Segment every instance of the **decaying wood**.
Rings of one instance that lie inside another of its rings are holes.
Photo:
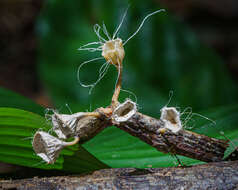
[[[105,128],[109,126],[113,125],[123,130],[147,143],[155,148],[159,151],[166,153],[170,153],[184,156],[206,162],[214,162],[223,161],[224,153],[228,146],[228,141],[212,138],[183,129],[180,122],[179,115],[175,108],[162,108],[169,113],[166,117],[161,117],[160,119],[156,119],[137,112],[135,103],[129,100],[128,100],[123,103],[116,106],[117,107],[100,108],[89,114],[81,116],[77,119],[73,118],[74,120],[73,125],[68,127],[68,123],[71,124],[70,120],[57,120],[65,125],[59,125],[62,129],[67,128],[74,132],[69,133],[80,139],[80,143],[83,143],[91,139]],[[33,147],[36,153],[49,163],[53,163],[57,158],[58,152],[53,150],[48,154],[47,142],[43,143],[39,150],[38,146],[41,142],[35,138],[38,134],[34,136]],[[226,160],[236,160],[238,156],[238,151],[236,151]],[[42,137],[43,140],[48,141]],[[59,145],[55,145],[57,148]],[[50,137],[55,139],[55,137]],[[44,154],[44,156],[40,155]]]
[[[225,151],[228,146],[227,141],[211,138],[204,135],[197,134],[186,130],[181,130],[177,133],[174,133],[167,129],[163,134],[158,129],[165,127],[163,121],[147,116],[137,112],[127,121],[115,126],[121,129],[140,139],[154,147],[158,150],[165,153],[172,153],[188,157],[207,162],[211,162],[222,161]],[[238,153],[236,151],[235,154],[234,159]]]
[[[43,178],[37,178],[18,180],[12,180],[0,181],[0,189],[33,190],[43,190],[62,189],[71,190],[78,189],[82,190],[101,189],[131,189],[142,190],[149,189],[178,190],[184,189],[195,190],[208,189],[231,190],[238,189],[238,161],[231,161],[229,162],[220,162],[194,166],[190,167],[177,167],[167,168],[145,169],[125,168],[100,170],[86,175]]]
[[[101,121],[96,123],[98,125],[92,125],[95,129],[92,136],[90,130],[88,130],[88,138],[83,138],[88,141],[91,137],[96,135],[95,131],[96,132],[101,132],[100,128],[105,128],[105,125],[113,125],[119,128],[140,139],[150,145],[154,147],[159,151],[166,153],[169,153],[181,155],[202,161],[207,162],[212,162],[223,161],[224,153],[228,145],[228,141],[208,137],[204,135],[199,134],[189,131],[183,129],[176,133],[169,130],[165,130],[162,134],[159,129],[163,129],[165,124],[162,120],[153,118],[145,115],[138,112],[135,112],[131,118],[123,122],[115,122],[112,115],[103,115],[101,110],[101,116],[97,119]],[[238,155],[237,150],[226,160],[236,160]],[[93,121],[95,122],[96,117]]]

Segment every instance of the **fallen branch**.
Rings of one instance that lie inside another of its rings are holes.
[[[77,189],[82,189],[86,190],[93,189],[134,189],[138,190],[151,189],[169,189],[174,190],[179,189],[191,189],[195,190],[199,189],[219,189],[224,190],[233,189],[237,189],[238,183],[238,161],[231,161],[229,162],[221,162],[202,165],[198,165],[190,167],[175,167],[167,168],[145,169],[126,168],[112,169],[108,169],[96,171],[90,174],[77,176],[64,176],[60,177],[38,178],[37,177],[30,179],[0,181],[0,189],[14,189],[18,190],[22,189],[35,190],[41,190],[64,189],[68,190]]]
[[[194,133],[193,132],[181,129],[176,133],[170,130],[165,127],[165,122],[160,119],[160,120],[144,115],[138,112],[136,112],[131,118],[124,122],[114,125],[136,137],[140,138],[141,140],[154,147],[158,150],[165,153],[169,153],[181,155],[188,157],[206,162],[211,162],[222,161],[223,157],[224,157],[224,153],[228,145],[226,141],[208,137],[207,136]]]
[[[223,140],[212,138],[182,129],[178,113],[175,108],[166,108],[162,109],[161,119],[156,119],[137,112],[136,108],[136,104],[129,100],[128,100],[122,104],[119,104],[115,109],[109,108],[100,108],[91,113],[84,113],[80,112],[73,115],[65,115],[55,114],[51,117],[54,119],[53,124],[54,124],[53,128],[58,134],[58,136],[65,137],[75,136],[75,143],[84,143],[92,138],[106,127],[113,125],[123,130],[147,143],[162,152],[181,155],[206,162],[215,162],[223,160],[225,150],[228,146],[228,142]],[[33,142],[33,147],[36,153],[48,163],[54,163],[60,152],[65,146],[72,145],[73,143],[62,141],[44,132],[36,132]],[[228,157],[227,160],[237,159],[237,150],[231,155],[234,157]]]

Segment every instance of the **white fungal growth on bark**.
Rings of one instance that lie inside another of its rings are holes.
[[[53,164],[55,162],[59,155],[61,151],[64,147],[73,145],[79,142],[79,138],[75,137],[75,140],[71,142],[65,142],[45,132],[41,131],[38,131],[34,136],[32,144],[34,150],[37,155],[42,158],[45,162],[49,164]]]
[[[121,122],[125,122],[131,118],[136,112],[137,110],[136,103],[135,103],[132,101],[128,99],[129,100],[127,100],[123,103],[118,105],[115,109],[113,113],[112,117],[114,120],[115,121],[119,123]]]
[[[74,114],[69,115],[67,114],[61,114],[54,112],[54,113],[52,116],[53,131],[55,132],[60,139],[66,139],[75,135],[76,132],[75,132],[77,125],[77,124],[80,119],[81,118],[88,115],[88,114],[83,112],[79,112]]]
[[[36,132],[35,136],[34,134],[32,145],[34,150],[37,155],[41,157],[44,161],[50,164],[54,163],[57,158],[59,155],[61,150],[66,146],[71,146],[77,144],[80,140],[78,136],[77,137],[76,129],[80,121],[81,122],[83,123],[83,119],[88,116],[91,116],[98,117],[99,113],[95,112],[89,112],[91,113],[84,112],[80,112],[73,114],[69,115],[65,114],[60,114],[53,110],[52,109],[53,113],[51,116],[48,114],[47,113],[47,117],[51,117],[52,125],[52,129],[56,134],[59,138],[55,137],[46,132],[40,131]],[[74,137],[74,140],[71,142],[65,142],[59,139],[64,139],[66,139],[70,137]]]
[[[59,155],[61,151],[65,146],[66,145],[64,141],[62,141],[55,137],[48,134],[48,133],[41,131],[39,132],[37,132],[34,136],[33,143],[32,143],[35,153],[39,156],[46,162],[49,164],[51,164],[55,162]]]
[[[164,122],[164,128],[171,130],[174,133],[176,133],[182,129],[182,126],[180,118],[180,113],[175,109],[177,108],[171,107],[163,107],[161,110],[161,115],[160,119]]]

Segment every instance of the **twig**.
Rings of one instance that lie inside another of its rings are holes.
[[[127,121],[116,125],[119,128],[140,139],[150,145],[154,147],[158,150],[165,153],[171,153],[181,155],[202,161],[209,162],[222,161],[225,151],[229,144],[225,141],[212,138],[185,130],[181,130],[177,133],[173,133],[172,131],[168,130],[161,134],[159,129],[164,128],[164,122],[160,120],[147,116],[138,112]]]
[[[80,112],[78,119],[74,119],[73,125],[76,127],[71,126],[72,134],[70,135],[76,136],[80,139],[80,143],[84,143],[92,138],[106,127],[113,125],[140,139],[160,151],[165,153],[169,153],[181,155],[191,158],[206,162],[215,162],[223,160],[225,150],[228,146],[228,141],[226,141],[208,137],[204,135],[198,134],[190,131],[184,130],[176,125],[180,123],[178,116],[175,111],[175,108],[171,108],[161,109],[168,112],[161,114],[161,119],[156,119],[138,112],[136,110],[136,104],[128,99],[124,104],[120,104],[114,109],[110,108],[100,108],[95,111],[94,114],[86,113],[84,114]],[[50,137],[50,135],[41,132],[37,132],[35,137],[41,136],[41,138],[34,138],[33,143],[33,147],[38,155],[46,154],[48,158],[47,162],[52,163],[55,161],[58,155],[58,149],[56,149],[55,154],[52,153],[52,149],[50,149],[50,158],[48,152],[49,147],[43,147],[47,144],[52,144],[52,138],[59,144],[64,145],[64,142],[59,141],[54,137]],[[238,151],[235,151],[227,160],[233,160],[238,158]],[[71,124],[72,122],[67,121],[63,130],[67,129],[67,123]],[[58,120],[57,126],[64,121]],[[40,141],[46,141],[43,143]]]

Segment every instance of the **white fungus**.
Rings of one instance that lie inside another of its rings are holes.
[[[60,114],[55,112],[52,116],[53,131],[57,134],[58,137],[62,139],[66,139],[75,135],[76,132],[75,132],[79,119],[87,115],[87,113],[81,112],[76,113],[71,115],[65,114]]]
[[[113,116],[112,116],[115,121],[119,123],[122,122],[124,122],[128,120],[136,113],[137,109],[136,104],[132,101],[128,99],[129,100],[127,100],[123,103],[118,105],[115,109],[113,113]]]
[[[180,119],[180,113],[175,109],[177,108],[171,107],[163,107],[161,110],[161,115],[160,119],[164,122],[164,128],[171,130],[174,133],[176,133],[182,129],[182,125]]]
[[[34,136],[32,144],[34,150],[37,155],[42,158],[45,162],[49,164],[53,164],[55,162],[59,155],[62,149],[67,146],[71,146],[76,144],[79,142],[79,138],[77,137],[75,137],[73,141],[69,142],[65,142],[43,131],[38,131]]]
[[[37,132],[34,136],[33,143],[32,143],[35,153],[39,156],[46,162],[49,164],[51,164],[55,162],[59,155],[61,150],[66,146],[66,143],[53,136],[52,136],[45,132],[41,131],[39,132]]]

